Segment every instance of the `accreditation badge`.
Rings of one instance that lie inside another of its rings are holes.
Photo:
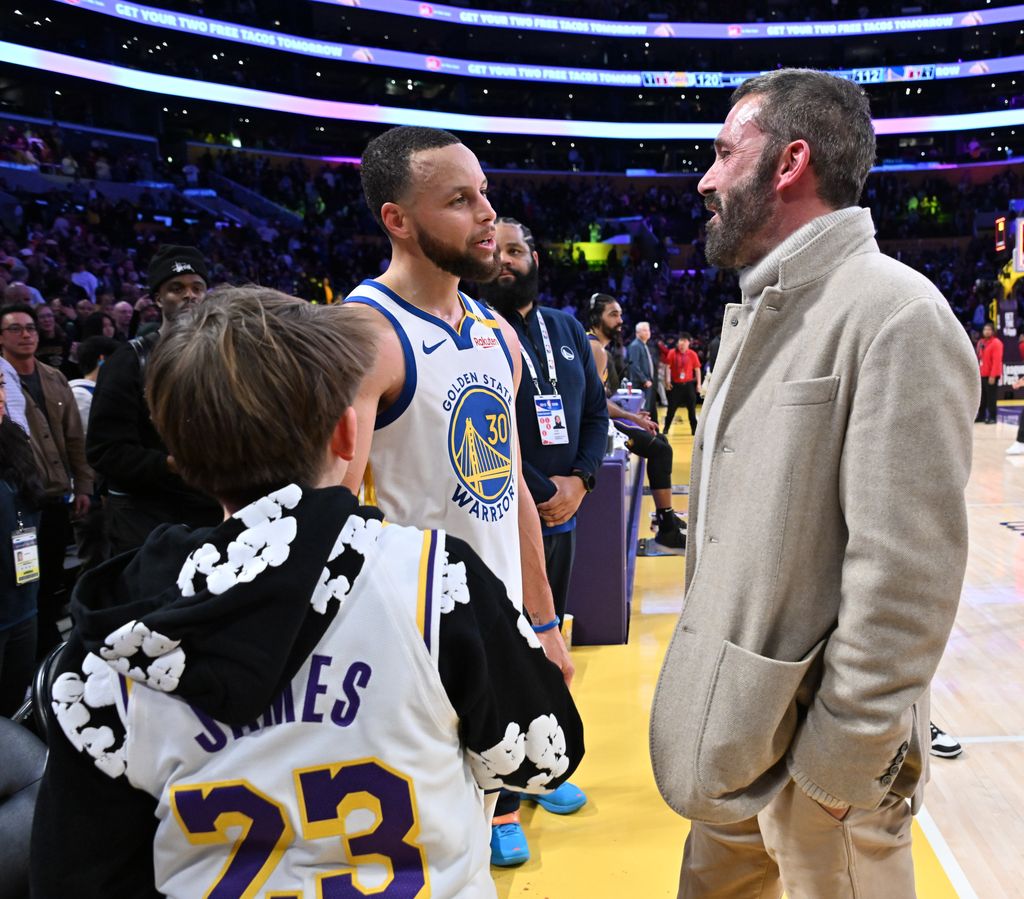
[[[38,581],[40,575],[37,539],[37,532],[35,528],[21,528],[12,532],[11,538],[15,572],[15,579],[18,586]]]
[[[546,446],[569,444],[569,439],[562,399],[557,393],[548,395],[538,395],[534,397],[534,401],[542,444]]]

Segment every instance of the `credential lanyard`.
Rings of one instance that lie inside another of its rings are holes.
[[[549,334],[543,316],[538,309],[537,314],[538,323],[545,352],[548,378],[552,388],[552,393],[557,394],[557,376],[555,366],[555,361]],[[536,393],[541,394],[538,375],[532,359],[524,348],[522,354],[534,384]]]

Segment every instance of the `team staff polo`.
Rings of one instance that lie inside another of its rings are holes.
[[[459,294],[466,313],[457,329],[410,304],[380,282],[366,280],[345,301],[362,303],[378,310],[392,325],[402,346],[406,371],[405,384],[396,402],[378,415],[369,460],[379,505],[389,520],[401,525],[426,520],[469,543],[506,586],[510,598],[521,609],[522,591],[517,505],[516,420],[511,355],[492,312],[463,294]],[[445,445],[425,445],[424,434],[445,433]]]

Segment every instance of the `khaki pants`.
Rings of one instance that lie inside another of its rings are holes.
[[[914,899],[915,893],[911,847],[911,814],[907,800],[890,793],[876,811],[853,808],[842,822],[836,820],[791,781],[785,789],[754,818],[732,825],[716,825],[694,822],[686,842],[680,880],[679,899],[780,899],[784,889],[789,899]]]

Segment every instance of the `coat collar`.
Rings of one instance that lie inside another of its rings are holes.
[[[869,209],[857,207],[848,207],[814,219],[788,237],[757,264],[742,271],[739,280],[745,304],[756,301],[766,288],[775,286],[784,291],[812,282],[834,270],[847,258],[858,251],[878,251],[874,238],[875,229]]]

